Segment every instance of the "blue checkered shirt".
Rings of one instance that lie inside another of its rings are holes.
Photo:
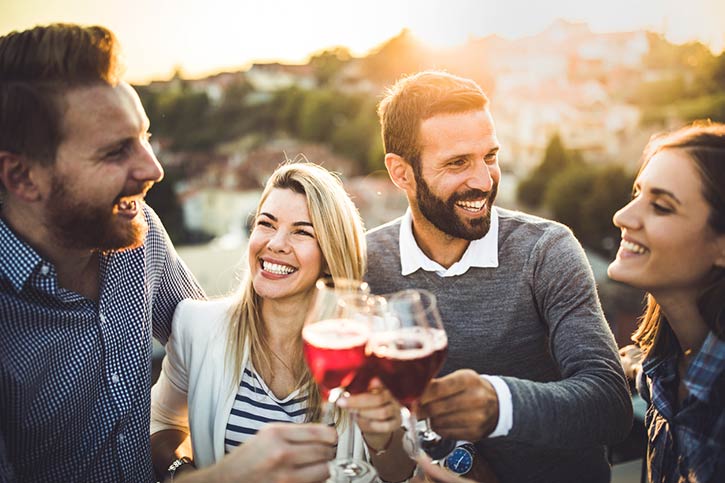
[[[677,370],[678,355],[671,355],[648,358],[643,364],[643,374],[645,385],[641,385],[642,396],[649,404],[645,417],[648,438],[647,457],[648,481],[655,483],[725,483],[725,342],[710,332],[699,352],[688,368],[684,381],[688,394],[678,408],[677,393],[679,381]],[[662,330],[670,330],[668,325]]]
[[[165,344],[176,305],[181,299],[203,297],[202,291],[173,248],[156,214],[145,205],[144,212],[150,228],[144,245],[136,249],[102,255],[100,262],[100,290],[98,303],[59,286],[55,268],[19,237],[0,219],[0,373],[0,482],[147,482],[153,479],[149,437],[152,335]]]

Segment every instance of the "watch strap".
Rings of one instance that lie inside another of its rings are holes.
[[[467,474],[472,470],[475,465],[477,451],[473,443],[464,441],[462,445],[460,441],[456,447],[443,461],[443,466],[457,474],[463,476]],[[448,466],[448,458],[455,453],[455,451],[460,449],[469,453],[471,457],[471,465],[469,469],[461,473]]]
[[[173,481],[176,472],[178,468],[186,464],[194,465],[191,459],[185,456],[182,457],[178,458],[171,463],[167,469],[167,480]]]

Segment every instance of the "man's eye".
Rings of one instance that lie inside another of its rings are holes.
[[[125,148],[119,148],[119,149],[109,152],[106,157],[109,158],[116,158],[120,157],[125,154],[126,150]]]
[[[129,144],[127,143],[123,143],[122,145],[108,152],[106,155],[107,158],[118,158],[123,156],[128,153],[129,148]]]

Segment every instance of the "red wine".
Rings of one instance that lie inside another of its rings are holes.
[[[366,325],[348,319],[331,319],[308,325],[302,330],[303,346],[304,354],[312,375],[319,386],[324,398],[328,396],[330,390],[339,387],[344,387],[351,383],[358,370],[366,360],[365,349],[369,334],[369,330]]]
[[[444,330],[440,329],[430,329],[433,334],[433,345],[434,351],[431,363],[431,378],[436,376],[444,364],[448,350],[448,344],[447,337]]]
[[[434,347],[430,333],[416,329],[404,329],[400,330],[376,333],[372,336],[369,346],[369,357],[374,360],[376,374],[400,403],[409,406],[420,397],[432,376],[432,367],[434,360]]]

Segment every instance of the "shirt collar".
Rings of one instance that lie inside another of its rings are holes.
[[[3,248],[3,255],[0,259],[0,274],[11,282],[17,292],[21,291],[23,287],[35,270],[39,268],[44,262],[41,256],[28,244],[16,235],[1,216],[0,219],[0,243]]]
[[[688,369],[684,382],[689,392],[702,401],[708,401],[717,381],[722,373],[725,369],[725,342],[721,340],[711,331],[710,331],[703,344]]]
[[[399,238],[401,265],[401,272],[404,277],[420,269],[434,272],[442,277],[450,277],[465,274],[470,267],[489,268],[498,268],[498,237],[499,219],[496,207],[492,207],[490,229],[486,235],[480,239],[471,241],[461,259],[447,269],[426,256],[417,244],[412,231],[412,214],[410,208],[407,209],[401,221]]]

